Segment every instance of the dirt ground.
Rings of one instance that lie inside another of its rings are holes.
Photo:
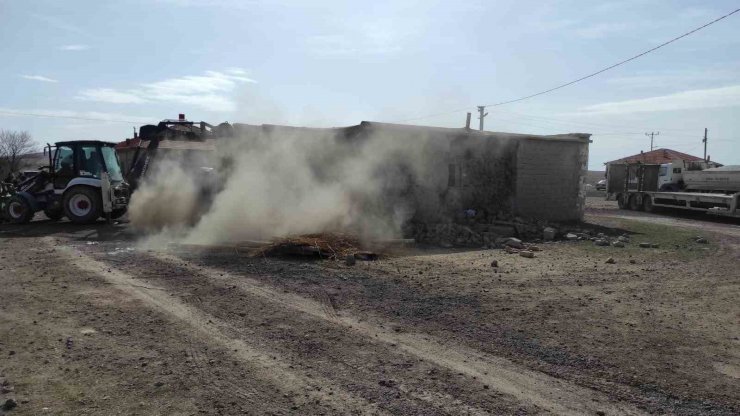
[[[544,243],[533,260],[498,250],[419,249],[348,267],[343,262],[249,257],[233,249],[200,251],[169,245],[156,250],[143,249],[125,224],[84,226],[39,221],[24,226],[0,225],[0,406],[11,398],[18,404],[7,415],[312,414],[400,414],[404,415],[471,414],[619,414],[740,415],[740,225],[736,222],[712,221],[700,216],[669,217],[618,210],[614,204],[589,197],[585,227],[609,227],[612,234],[630,233],[632,242],[624,248],[595,246],[589,241]],[[658,243],[660,248],[638,248],[638,242]],[[696,234],[708,238],[708,245],[692,241]]]

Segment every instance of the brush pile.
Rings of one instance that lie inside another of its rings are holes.
[[[274,240],[268,245],[261,248],[258,254],[266,257],[291,255],[310,256],[335,260],[345,259],[349,256],[355,256],[361,253],[368,253],[361,249],[361,242],[357,237],[344,234],[334,233],[321,233],[319,234],[312,234],[283,238]]]

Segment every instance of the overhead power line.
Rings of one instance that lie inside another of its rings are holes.
[[[623,60],[597,71],[574,80],[567,82],[546,90],[518,98],[491,104],[486,104],[485,107],[494,107],[513,103],[525,100],[549,93],[569,86],[593,77],[637,59],[677,41],[683,38],[687,37],[736,13],[740,12],[739,8],[690,31],[671,39],[652,48],[631,57]],[[462,109],[441,113],[434,114],[403,120],[400,121],[411,121],[466,111],[468,107]]]
[[[145,122],[141,120],[136,121],[130,120],[111,119],[105,118],[83,117],[75,116],[53,115],[49,114],[29,113],[20,112],[0,111],[0,114],[6,115],[19,116],[25,116],[36,117],[49,118],[72,119],[76,120],[93,121],[113,122],[118,123],[126,123],[141,124]]]

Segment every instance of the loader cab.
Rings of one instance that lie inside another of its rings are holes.
[[[107,172],[112,183],[122,182],[123,178],[118,158],[113,143],[109,143],[97,141],[70,141],[70,142],[56,142],[51,165],[54,179],[53,183],[54,189],[65,189],[72,179],[79,178],[101,179],[101,172]]]

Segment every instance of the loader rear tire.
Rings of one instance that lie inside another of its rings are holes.
[[[30,222],[34,215],[34,210],[28,201],[24,197],[17,195],[13,195],[9,200],[6,206],[6,210],[5,215],[10,222],[17,224],[22,224]]]
[[[101,217],[102,211],[102,201],[101,194],[99,189],[86,186],[75,186],[65,192],[63,200],[63,206],[65,214],[72,222],[80,224],[89,224],[96,221]]]

